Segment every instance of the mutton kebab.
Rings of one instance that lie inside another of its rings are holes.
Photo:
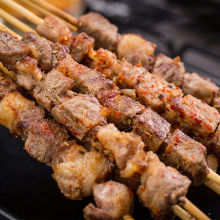
[[[172,59],[162,54],[154,55],[156,45],[151,42],[144,39],[139,35],[133,34],[126,34],[120,35],[118,32],[118,28],[101,15],[96,13],[90,13],[83,15],[78,19],[77,19],[43,0],[35,0],[31,1],[27,0],[18,0],[23,4],[45,15],[51,15],[51,12],[69,22],[69,24],[75,25],[76,28],[72,28],[74,31],[85,32],[96,39],[95,45],[96,49],[101,48],[105,48],[116,53],[120,59],[125,59],[133,65],[140,64],[153,74],[163,77],[168,82],[174,83],[177,86],[182,88],[184,94],[191,95],[204,101],[218,109],[220,112],[220,91],[219,87],[208,79],[200,76],[196,73],[190,73],[186,72],[185,68],[179,57]]]
[[[105,106],[110,107],[110,117],[113,118],[113,122],[117,122],[118,120],[125,121],[122,116],[118,117],[117,110],[120,105],[123,107],[124,117],[128,117],[132,120],[134,120],[134,131],[142,130],[146,132],[142,134],[145,143],[149,150],[158,151],[161,145],[166,144],[167,148],[164,153],[164,159],[167,163],[179,168],[182,172],[186,174],[192,179],[194,184],[198,185],[202,183],[207,176],[208,170],[205,159],[206,153],[205,147],[183,134],[180,130],[177,130],[171,135],[170,125],[162,118],[150,109],[148,108],[144,111],[144,107],[130,98],[125,96],[121,96],[110,80],[107,80],[97,72],[75,62],[68,53],[66,55],[63,53],[52,61],[59,71],[65,75],[72,74],[71,79],[74,75],[75,82],[74,89],[78,92],[88,92],[96,95],[96,96]],[[40,82],[44,88],[38,88],[38,85],[34,90],[34,96],[39,103],[52,112],[53,117],[65,126],[68,120],[68,128],[73,135],[82,140],[83,136],[88,130],[83,134],[77,134],[79,129],[69,120],[70,116],[64,116],[70,110],[63,109],[57,104],[55,100],[48,100],[49,95],[44,93],[55,93],[50,88],[52,78],[58,77],[58,71],[53,69],[45,75],[45,79]],[[17,71],[17,83],[28,90],[32,90],[33,85],[30,85],[31,72],[33,72],[33,76],[36,75],[36,67],[30,66],[30,58],[19,62],[15,61],[5,62],[2,60],[9,69],[16,69]],[[39,51],[47,52],[46,47],[42,47],[46,43],[45,39],[33,33],[26,33],[23,39],[22,45],[20,49],[24,48],[23,42],[26,42],[28,46],[31,46],[32,54],[40,54]],[[95,148],[100,148],[98,144],[94,142],[95,138],[92,130],[87,136],[86,140],[90,145],[94,145]],[[1,39],[7,44],[15,45],[15,43],[9,43],[14,40],[9,36],[7,40]],[[59,77],[60,85],[66,85],[65,80],[61,81],[66,77]],[[133,110],[127,113],[127,107],[129,104]],[[175,148],[177,139],[181,140],[176,150]],[[55,102],[55,107],[51,110],[51,102]],[[40,60],[51,60],[44,57],[44,59],[39,59],[39,56],[34,56]],[[21,42],[16,41],[18,49]],[[15,68],[14,68],[12,63],[18,63]],[[51,42],[47,42],[46,46],[48,46],[48,43],[53,44]],[[146,137],[145,133],[151,134]],[[90,141],[89,135],[91,135],[92,139]],[[173,147],[173,154],[170,152]],[[130,126],[129,125],[126,121],[126,126]],[[189,148],[185,150],[184,146]],[[187,161],[187,167],[184,161]],[[188,156],[187,160],[183,159]],[[41,70],[37,69],[37,73]],[[42,49],[39,49],[40,44]],[[43,72],[38,75],[43,75]],[[176,157],[180,158],[177,161]],[[55,47],[58,45],[56,42]],[[46,92],[43,90],[49,90]],[[109,132],[109,138],[111,135]],[[54,95],[58,96],[59,94]]]
[[[44,112],[40,107],[34,106],[34,103],[26,99],[17,91],[17,87],[8,79],[1,75],[0,81],[1,89],[1,100],[0,104],[1,116],[0,122],[11,130],[14,135],[22,135],[23,139],[26,140],[25,147],[29,154],[40,161],[51,165],[54,171],[53,176],[57,182],[63,194],[69,198],[74,199],[79,199],[90,194],[93,185],[93,191],[98,208],[91,204],[85,208],[84,213],[86,219],[104,219],[108,218],[115,219],[120,219],[124,214],[128,214],[130,210],[132,201],[132,195],[124,185],[110,181],[110,182],[94,185],[95,181],[101,181],[108,173],[112,168],[111,162],[100,153],[93,150],[88,152],[82,147],[76,144],[74,140],[69,140],[68,135],[64,128],[51,119],[45,119]],[[163,219],[171,218],[171,210],[170,206],[178,203],[185,194],[190,183],[187,177],[183,176],[174,169],[166,166],[162,163],[154,153],[150,152],[146,155],[145,162],[147,165],[141,176],[141,184],[138,190],[139,197],[150,210],[155,217]],[[145,194],[147,189],[150,195]],[[119,199],[111,201],[115,197]],[[159,182],[163,183],[160,187]],[[161,199],[158,198],[162,195]]]

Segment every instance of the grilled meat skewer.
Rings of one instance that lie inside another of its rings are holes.
[[[9,128],[13,134],[20,135],[26,140],[25,149],[34,157],[40,161],[52,165],[54,172],[53,177],[57,182],[63,194],[70,199],[80,199],[84,196],[88,196],[91,192],[91,187],[96,180],[101,180],[111,169],[111,163],[98,152],[94,151],[87,152],[84,148],[76,144],[75,141],[68,140],[68,136],[65,129],[51,119],[44,119],[44,111],[22,96],[17,90],[17,86],[1,74],[0,81],[1,98],[0,105],[1,113],[7,112],[7,114],[1,114],[0,122],[2,124]],[[107,182],[107,183],[95,185],[93,191],[98,208],[94,207],[92,204],[88,205],[84,211],[86,219],[105,219],[110,216],[118,220],[122,215],[129,213],[132,200],[132,194],[124,185],[113,182]],[[177,196],[168,197],[169,191],[161,186],[161,190],[165,191],[167,196],[162,199],[164,204],[161,208],[161,202],[155,203],[156,206],[159,206],[157,212],[151,206],[150,199],[141,194],[143,190],[139,190],[140,197],[145,200],[147,206],[151,207],[153,215],[162,216],[166,216],[171,214],[170,201],[174,204],[179,201],[179,198],[186,194],[190,181],[172,168],[166,167],[161,163],[156,155],[150,152],[147,156],[149,163],[157,163],[162,165],[161,172],[170,173],[173,179],[161,178],[161,182],[172,181],[167,185],[172,186],[169,190],[178,190]],[[160,178],[155,174],[156,177],[151,176],[149,180],[142,181],[142,184],[147,184],[147,182],[153,186],[152,180],[158,177],[157,184]],[[116,206],[112,206],[112,200],[115,194],[117,194],[116,200],[113,200]],[[157,190],[153,189],[152,194],[156,196]],[[147,169],[144,173],[145,177],[148,173]],[[107,207],[111,204],[111,210]],[[109,192],[111,195],[109,198]],[[105,197],[107,200],[103,200]]]
[[[181,166],[184,172],[188,174],[194,181],[195,184],[201,184],[208,172],[207,165],[205,161],[205,149],[201,144],[197,143],[189,138],[184,139],[180,131],[176,134],[183,142],[183,146],[178,145],[183,148],[184,144],[193,146],[194,150],[197,150],[198,154],[197,155],[198,160],[195,161],[195,157],[191,158],[189,150],[188,160],[192,161],[189,164],[195,168],[193,171],[188,172],[184,169],[185,165],[183,162],[180,166],[180,163],[177,164],[176,167]],[[88,139],[91,145],[95,146],[95,148],[100,148],[100,144],[95,141],[97,136],[104,144],[104,146],[108,146],[108,143],[111,143],[112,146],[116,145],[119,139],[115,139],[116,137],[120,137],[120,134],[114,137],[112,134],[112,130],[115,135],[117,130],[113,126],[109,126],[104,128],[101,125],[101,129],[99,128],[92,129],[87,135],[87,139]],[[71,63],[65,63],[67,59],[60,60],[58,63],[58,69],[62,72],[68,73],[68,68],[72,67],[71,71],[75,71],[75,76],[81,76],[85,79],[89,77],[84,74],[78,74],[77,70],[84,70],[84,72],[89,69],[82,65],[77,64],[68,54],[67,58],[72,60]],[[28,61],[30,65],[30,59],[22,61],[15,67],[18,71],[18,82],[22,82],[22,83],[26,82],[25,77],[25,70],[29,75],[31,71],[35,74],[28,66]],[[137,117],[136,121],[137,125],[136,129],[141,125],[141,121],[146,121],[146,122],[150,119],[153,123],[157,123],[158,120],[164,121],[159,117],[153,116],[157,113],[151,112],[153,111],[149,109],[145,109],[147,110],[139,117]],[[53,70],[46,75],[45,74],[45,79],[41,82],[44,88],[48,87],[47,88],[51,95],[55,91],[51,91],[49,89],[52,81],[58,73]],[[37,88],[35,91],[36,95],[35,96],[39,102],[45,106],[49,111],[51,106],[47,104],[51,102],[49,102],[41,97],[50,97],[41,95],[45,93],[45,89],[41,88],[41,89]],[[157,135],[156,135],[153,142],[149,139],[153,139],[152,135],[150,138],[146,137],[145,144],[152,142],[152,148],[156,144],[158,139]],[[57,111],[57,107],[55,106],[52,111],[52,113],[56,119],[61,120]],[[150,131],[156,128],[148,123],[142,128]],[[187,152],[183,152],[174,150],[181,162],[183,155]],[[100,78],[106,79],[100,76],[100,74],[91,70],[88,71],[93,75],[96,76],[96,79]],[[59,85],[65,85],[65,77],[59,77]],[[63,118],[65,118],[65,111],[62,115],[62,119],[61,123],[65,124],[66,122],[63,121]],[[78,138],[81,138],[81,134],[80,136],[75,133],[76,129],[75,129],[74,133],[72,128],[71,130]],[[32,88],[32,86],[26,84],[25,89]],[[168,123],[166,126],[168,128],[167,132],[170,133],[170,127]],[[175,145],[175,140],[171,145],[171,147]],[[114,94],[111,89],[109,94]],[[163,140],[158,144],[160,145],[164,142]],[[96,129],[101,130],[97,133]],[[37,42],[40,43],[40,37]],[[107,148],[112,150],[111,146]],[[97,92],[101,92],[100,88]],[[60,86],[59,91],[62,90]],[[120,168],[120,163],[117,163],[119,166]],[[37,67],[33,70],[36,71]],[[106,91],[102,94],[105,95]],[[107,139],[108,136],[111,140]],[[166,160],[171,163],[167,158]],[[106,80],[102,81],[102,82],[106,82]],[[166,140],[166,134],[164,138]],[[116,142],[113,142],[114,138]],[[172,157],[168,157],[172,160]],[[121,98],[117,99],[120,101]],[[95,86],[91,84],[90,86]],[[97,87],[92,87],[97,89]],[[117,154],[119,152],[115,151]],[[20,78],[23,80],[19,80]],[[112,100],[110,99],[108,102]],[[153,120],[150,118],[154,118]],[[26,37],[23,38],[26,39]],[[135,154],[138,155],[138,153]]]

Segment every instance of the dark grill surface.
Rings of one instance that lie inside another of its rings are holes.
[[[88,11],[91,10],[103,13],[106,16],[114,23],[119,26],[119,30],[123,33],[129,32],[140,33],[146,38],[154,42],[158,45],[158,51],[162,52],[172,57],[180,55],[184,62],[188,71],[194,71],[211,78],[215,82],[220,83],[220,60],[219,13],[220,6],[217,0],[189,1],[187,4],[182,1],[148,0],[122,0],[118,1],[88,0]],[[57,188],[55,181],[51,177],[51,169],[31,158],[23,149],[23,142],[19,139],[15,140],[6,128],[0,127],[0,141],[1,145],[0,162],[0,219],[6,220],[23,219],[83,219],[82,214],[82,210],[88,203],[92,201],[92,198],[86,198],[82,201],[71,201],[64,198]],[[187,197],[214,220],[220,220],[220,204],[219,196],[204,186],[193,188],[192,187]],[[148,210],[144,208],[136,201],[134,212],[135,219],[151,219]]]

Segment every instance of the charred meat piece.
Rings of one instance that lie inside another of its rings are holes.
[[[92,151],[88,152],[83,147],[73,143],[67,146],[60,149],[55,156],[52,163],[53,172],[52,176],[56,181],[60,190],[66,197],[70,199],[77,200],[81,199],[86,196],[89,196],[92,192],[92,188],[95,183],[104,180],[113,167],[112,163],[102,154],[96,151]]]
[[[50,111],[53,106],[59,103],[61,103],[61,96],[65,94],[65,92],[73,87],[73,82],[70,78],[66,77],[56,69],[52,69],[48,74],[46,74],[39,84],[38,84],[34,90],[34,96],[38,103],[49,111]]]
[[[43,75],[43,74],[36,64],[38,64],[36,59],[29,57],[25,57],[24,59],[16,64],[17,77],[17,81],[18,85],[27,90],[33,90],[38,83],[42,79]]]
[[[84,216],[86,220],[105,220],[109,219],[114,220],[121,220],[124,215],[128,214],[132,211],[133,203],[133,197],[134,197],[132,192],[129,188],[122,184],[117,182],[111,181],[109,181],[104,183],[98,184],[93,187],[93,194],[95,202],[97,206],[97,207],[91,203],[84,208],[83,213],[84,211]]]
[[[59,44],[61,43],[54,43],[52,47],[52,67],[55,68],[56,68],[59,62],[66,58],[66,56],[70,55],[69,54],[69,48],[65,45]]]
[[[58,67],[59,71],[71,78],[74,79],[74,83],[75,83],[74,87],[75,91],[82,93],[87,93],[95,95],[97,98],[103,91],[108,90],[112,90],[114,87],[113,82],[107,79],[98,72],[94,71],[83,65],[79,64],[70,57],[72,56],[67,56],[66,58],[59,62]]]
[[[150,150],[154,152],[158,152],[157,151],[163,143],[167,137],[170,131],[171,127],[171,125],[164,119],[152,110],[150,108],[146,108],[144,112],[140,115],[135,118],[133,124],[133,132],[141,136],[145,144],[145,148],[147,151]]]
[[[68,48],[70,48],[72,41],[72,33],[70,29],[60,20],[56,17],[52,16],[47,16],[46,18],[45,16],[43,23],[42,23],[37,26],[36,31],[41,35],[55,43],[57,42],[61,44],[64,44],[68,46]]]
[[[182,86],[185,69],[184,64],[181,62],[179,57],[172,59],[160,53],[156,57],[152,73],[155,75],[157,75],[163,78],[168,82],[173,83],[177,86],[180,87]]]
[[[215,154],[208,154],[207,158],[206,159],[208,167],[214,171],[215,172],[217,172],[218,168],[218,164],[219,166],[218,161],[218,159],[213,155]]]
[[[139,98],[145,105],[150,107],[154,110],[158,112],[163,112],[165,109],[167,104],[176,97],[182,97],[182,91],[177,87],[176,87],[172,84],[167,83],[165,80],[160,77],[151,74],[146,72],[140,79],[140,83],[136,86],[137,94]]]
[[[218,92],[219,90],[218,86],[217,86],[208,79],[203,78],[196,73],[191,73],[193,74],[187,73],[184,74],[184,79],[182,89],[185,94],[189,94],[197,98],[205,101],[209,104],[211,104],[214,98]]]
[[[191,182],[188,178],[182,175],[176,170],[170,167],[164,165],[159,159],[157,155],[151,152],[147,152],[147,158],[148,166],[144,173],[141,177],[141,184],[138,189],[137,193],[138,193],[139,198],[144,205],[149,208],[153,217],[156,219],[162,219],[166,220],[168,219],[172,219],[173,215],[171,206],[177,204],[182,197],[186,196],[189,186]]]
[[[19,90],[18,86],[14,83],[13,82],[10,78],[6,77],[4,74],[0,73],[0,102],[4,97],[4,96],[8,94]]]
[[[105,48],[111,51],[114,50],[115,52],[116,48],[116,45],[119,39],[118,29],[115,25],[111,24],[108,20],[101,15],[96,13],[91,12],[85,15],[84,15],[79,18],[78,27],[78,32],[85,32],[90,36],[94,38],[95,38],[95,47],[98,48]]]
[[[118,90],[109,90],[102,94],[102,97],[99,99],[101,104],[106,107],[107,107],[110,113],[108,116],[108,120],[113,123],[118,127],[121,129],[127,130],[131,129],[132,125],[133,118],[144,111],[145,107],[138,102],[129,97],[122,95],[118,94]]]
[[[146,153],[143,151],[144,145],[140,137],[136,135],[131,133],[121,132],[112,124],[108,124],[106,125],[98,126],[92,129],[88,134],[85,141],[89,142],[90,146],[91,146],[103,152],[111,157],[115,160],[116,164],[120,171],[122,177],[125,172],[135,173],[138,171],[131,165],[135,163],[136,168],[140,167],[141,170],[146,164],[144,161]],[[129,175],[130,177],[134,175]]]
[[[15,68],[16,63],[21,60],[29,54],[30,54],[30,48],[23,42],[17,39],[7,32],[0,32],[0,61],[4,63],[4,66],[10,70],[14,70]]]
[[[40,69],[47,72],[48,71],[51,69],[52,53],[52,45],[54,44],[46,39],[47,38],[41,37],[37,34],[30,32],[26,32],[22,40],[24,42],[28,45],[31,51],[34,58],[38,60],[39,65]]]
[[[213,105],[220,113],[220,97],[218,96],[219,97],[215,97],[213,101]],[[219,93],[220,93],[220,92],[219,91]]]
[[[215,132],[217,126],[220,121],[220,115],[218,111],[214,108],[194,97],[190,95],[188,95],[182,98],[176,98],[171,101],[169,105],[167,105],[167,109],[164,115],[167,120],[172,123],[176,123],[187,133],[193,134],[201,138],[206,137]]]
[[[100,105],[98,101],[95,97],[91,95],[81,94],[77,94],[72,92],[69,97],[67,97],[63,100],[61,104],[55,106],[51,111],[52,116],[60,123],[66,126],[67,126],[68,130],[76,137],[81,140],[91,128],[104,122],[106,117],[108,113],[108,110]]]
[[[144,67],[149,70],[149,68],[151,64],[151,57],[154,53],[156,48],[156,45],[151,42],[144,39],[139,35],[133,34],[125,34],[123,35],[122,35],[120,40],[117,46],[117,55],[118,55],[120,59],[124,58],[129,62],[134,65],[140,65]]]
[[[214,134],[211,136],[209,138],[207,146],[209,151],[213,153],[214,153],[214,155],[218,157],[219,160],[220,156],[220,124],[219,124]]]
[[[87,54],[90,49],[93,49],[94,45],[94,39],[83,32],[75,36],[73,36],[73,40],[70,51],[73,58],[75,60],[78,62],[82,62],[83,59],[87,57]]]
[[[166,148],[164,155],[164,161],[169,165],[176,168],[191,179],[194,185],[201,185],[206,177],[208,173],[208,167],[206,161],[206,149],[203,145],[184,134],[183,132],[177,129],[173,134]]]

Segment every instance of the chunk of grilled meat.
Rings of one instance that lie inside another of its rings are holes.
[[[182,197],[186,196],[190,184],[190,180],[171,167],[167,167],[159,160],[158,156],[151,152],[148,152],[147,155],[148,166],[144,173],[141,177],[141,183],[137,191],[139,198],[144,205],[144,206],[148,207],[151,212],[152,216],[156,219],[162,219],[166,220],[169,219],[173,219],[174,215],[171,206],[179,203],[181,198]]]
[[[151,57],[154,53],[156,48],[156,45],[151,42],[144,39],[139,35],[133,34],[123,34],[120,39],[117,46],[117,54],[120,59],[124,59],[124,58],[129,62],[134,65],[141,65],[147,69],[148,71],[151,65]]]
[[[83,213],[84,211],[84,216],[86,220],[121,220],[124,215],[128,214],[132,211],[133,201],[133,194],[129,188],[122,184],[117,182],[111,181],[109,181],[104,183],[98,184],[93,187],[93,194],[95,202],[97,206],[97,207],[91,203],[84,208]]]
[[[218,168],[218,164],[219,166],[218,161],[218,159],[213,155],[215,154],[208,154],[206,160],[207,160],[207,164],[209,168],[215,172],[217,172]]]
[[[166,148],[164,155],[164,159],[165,163],[170,165],[170,166],[178,168],[181,172],[189,177],[195,185],[199,185],[203,182],[206,177],[208,173],[208,169],[206,161],[206,149],[203,145],[184,134],[183,132],[177,129],[173,134],[170,139],[167,147]]]
[[[166,113],[165,111],[164,116],[169,122],[173,123],[177,123],[184,131],[188,133],[192,133],[197,136],[204,137],[206,137],[215,132],[217,126],[220,121],[220,115],[218,111],[214,108],[210,106],[206,103],[199,100],[190,95],[188,95],[182,98],[176,98],[171,101],[167,106]]]
[[[197,98],[205,101],[209,104],[212,104],[213,100],[216,96],[219,90],[218,86],[217,86],[208,79],[202,77],[195,73],[189,74],[191,73],[185,73],[184,75],[184,79],[182,88],[184,93],[187,94],[189,94]]]
[[[41,70],[45,71],[49,71],[51,69],[52,55],[52,49],[53,43],[49,41],[43,37],[41,37],[37,34],[30,32],[26,32],[22,40],[24,42],[29,46],[31,51],[34,58],[38,60],[38,64],[39,64]]]
[[[152,74],[157,75],[163,78],[168,82],[172,83],[179,87],[181,87],[183,82],[184,72],[185,74],[185,68],[183,63],[181,62],[179,57],[177,57],[173,59],[170,58],[161,53],[156,56],[153,69]]]
[[[36,30],[39,34],[56,43],[56,42],[67,45],[70,48],[72,41],[72,33],[70,29],[59,19],[56,17],[52,16],[49,16],[45,17],[43,22],[37,26]]]
[[[84,58],[88,57],[86,56],[89,50],[94,48],[94,39],[86,34],[86,33],[83,32],[77,35],[73,36],[73,40],[70,51],[72,58],[78,62],[82,62]]]
[[[220,112],[220,97],[218,94],[218,96],[214,98],[213,102],[213,106]],[[219,91],[219,93],[220,93],[220,92]]]
[[[78,25],[78,32],[85,32],[89,35],[95,38],[95,47],[98,48],[102,47],[111,50],[116,50],[116,45],[119,39],[118,28],[114,25],[113,25],[105,18],[101,15],[96,13],[90,12],[89,14],[83,15],[79,18]]]
[[[29,47],[23,42],[17,39],[10,34],[6,32],[1,32],[0,37],[0,59],[4,64],[4,66],[10,70],[14,69],[15,66],[17,62],[21,60],[25,57],[31,52]]]
[[[150,108],[146,108],[144,112],[140,115],[135,117],[133,124],[133,132],[141,136],[145,144],[145,148],[146,150],[150,150],[154,152],[157,152],[161,145],[163,144],[171,130],[171,125],[164,119],[152,110]]]
[[[76,200],[81,199],[86,196],[89,196],[92,192],[92,188],[95,182],[103,181],[112,169],[113,167],[112,163],[106,158],[103,154],[93,150],[89,152],[84,149],[83,147],[73,143],[60,149],[55,156],[52,163],[53,172],[52,177],[56,180],[61,191],[67,198]]]

